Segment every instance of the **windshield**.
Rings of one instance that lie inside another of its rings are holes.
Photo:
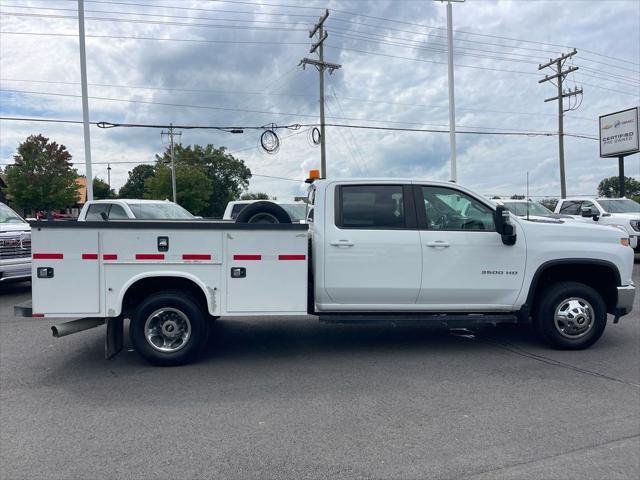
[[[544,216],[554,216],[554,213],[542,205],[538,203],[534,202],[503,202],[506,209],[518,216],[522,216],[523,217],[527,215],[527,204],[529,207],[529,215]]]
[[[628,199],[614,199],[610,200],[598,200],[598,202],[607,213],[640,213],[640,204],[634,200]]]
[[[131,209],[136,219],[162,219],[181,220],[194,219],[194,216],[182,207],[171,202],[145,203],[134,203],[128,202],[127,204]]]
[[[0,223],[25,223],[25,221],[16,213],[10,208],[4,204],[0,204]]]
[[[280,204],[281,207],[288,213],[291,218],[292,222],[300,222],[301,220],[305,220],[306,216],[306,204],[302,203],[296,203],[292,204]]]

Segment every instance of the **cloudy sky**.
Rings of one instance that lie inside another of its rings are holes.
[[[318,122],[318,74],[313,68],[299,69],[299,59],[310,56],[308,30],[328,7],[325,59],[343,66],[326,80],[327,123],[414,129],[448,130],[446,7],[432,0],[155,0],[86,0],[87,56],[91,122],[225,126],[313,124]],[[565,117],[565,133],[597,138],[598,116],[640,104],[640,1],[593,0],[515,1],[469,0],[454,4],[456,117],[459,130],[496,133],[557,132],[557,104],[543,99],[557,95],[551,83],[538,84],[538,65],[574,48],[579,52],[567,63],[580,67],[566,82],[567,88],[583,87],[584,96]],[[0,0],[0,116],[74,120],[82,119],[76,0]],[[328,177],[403,177],[445,180],[449,178],[449,134],[327,127]],[[558,137],[540,136],[458,134],[458,181],[486,195],[524,193],[526,171],[530,173],[531,195],[559,196]],[[278,130],[282,148],[271,156],[258,149],[260,131],[248,130],[240,135],[208,130],[184,130],[180,139],[183,144],[208,143],[224,146],[248,164],[254,174],[250,189],[288,199],[305,191],[301,181],[310,168],[319,168],[320,149],[310,141],[310,128]],[[120,187],[135,164],[150,161],[167,145],[159,130],[147,128],[115,128],[107,130],[91,127],[94,175],[105,179],[110,162],[112,187]],[[616,159],[599,159],[597,140],[568,136],[565,141],[568,194],[595,194],[596,184],[604,177],[618,174]],[[18,144],[29,134],[41,133],[67,146],[80,173],[85,173],[82,125],[0,120],[0,163],[9,164]],[[626,158],[627,173],[640,179],[640,154]]]

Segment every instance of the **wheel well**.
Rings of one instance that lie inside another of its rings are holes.
[[[124,317],[128,317],[135,308],[139,304],[147,297],[152,294],[164,291],[178,291],[188,295],[196,301],[200,305],[204,312],[208,312],[207,299],[201,287],[192,280],[180,277],[162,276],[157,277],[149,277],[141,279],[132,284],[127,290],[123,298],[122,312]]]
[[[537,306],[542,292],[550,285],[562,281],[573,281],[585,284],[593,288],[601,294],[606,305],[608,313],[614,313],[617,301],[617,287],[620,281],[618,272],[612,265],[595,263],[562,263],[550,265],[537,273],[534,279],[527,303],[532,307]]]

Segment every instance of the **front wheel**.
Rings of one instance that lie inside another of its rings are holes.
[[[130,339],[136,351],[148,361],[156,365],[167,366],[186,364],[195,359],[201,352],[207,340],[207,315],[195,300],[179,292],[162,292],[151,295],[139,305],[131,319],[130,330]]]
[[[592,345],[600,338],[604,331],[607,319],[606,305],[600,294],[588,285],[576,282],[560,282],[547,287],[543,293],[534,318],[534,325],[538,334],[546,343],[555,348],[569,350],[585,349]]]

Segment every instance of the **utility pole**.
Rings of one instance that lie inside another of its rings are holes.
[[[111,181],[111,168],[109,162],[108,165],[107,169],[108,179],[108,185],[110,191]]]
[[[324,31],[323,24],[330,14],[327,8],[324,15],[320,17],[318,22],[309,33],[309,38],[312,38],[317,32],[318,36],[317,41],[311,46],[310,53],[314,53],[318,49],[318,60],[303,58],[300,62],[304,70],[307,65],[313,65],[319,70],[320,119],[321,163],[321,178],[326,178],[326,154],[325,131],[324,100],[324,70],[328,68],[330,75],[335,70],[341,68],[340,64],[329,63],[324,61],[323,43],[328,37],[328,33]]]
[[[540,64],[538,70],[541,70],[549,67],[555,72],[552,76],[545,75],[545,78],[538,81],[539,84],[557,79],[557,96],[545,99],[543,102],[558,101],[558,127],[559,149],[560,180],[561,186],[561,198],[566,198],[566,185],[564,155],[564,141],[563,116],[565,111],[563,99],[569,97],[583,94],[583,89],[575,87],[574,90],[563,91],[563,81],[568,74],[578,70],[578,66],[572,66],[563,71],[564,64],[566,60],[577,54],[575,47],[572,52],[563,55],[544,64]]]
[[[83,117],[84,139],[85,161],[86,187],[87,202],[93,200],[93,182],[91,156],[90,131],[89,115],[88,94],[86,59],[85,34],[84,15],[84,0],[78,0],[78,15],[80,58],[81,82]]]
[[[174,141],[174,136],[179,136],[180,138],[183,132],[175,132],[172,123],[171,123],[168,131],[161,131],[161,137],[167,135],[170,140],[170,151],[172,182],[172,188],[173,202],[177,204],[176,178],[175,169]]]

